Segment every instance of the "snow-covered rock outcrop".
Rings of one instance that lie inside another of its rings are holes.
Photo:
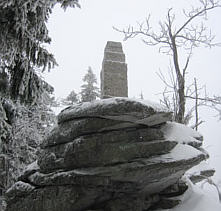
[[[138,211],[172,207],[178,204],[180,200],[174,200],[170,197],[183,194],[187,190],[187,185],[181,179],[185,172],[207,158],[207,154],[200,148],[202,144],[202,136],[191,129],[179,124],[170,122],[172,114],[161,106],[150,102],[133,100],[125,98],[112,98],[89,103],[78,104],[62,111],[58,116],[58,125],[45,140],[42,146],[44,151],[39,160],[26,170],[18,182],[8,190],[8,204],[7,211],[69,211],[92,210],[109,210],[113,211],[124,210]]]

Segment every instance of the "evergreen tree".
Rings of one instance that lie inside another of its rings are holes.
[[[67,105],[73,105],[74,103],[78,103],[79,102],[78,97],[78,95],[73,89],[68,96],[64,99],[62,100],[62,104]]]
[[[10,99],[17,100],[25,104],[33,105],[37,104],[44,94],[47,83],[44,82],[36,71],[41,67],[41,70],[50,69],[57,64],[52,54],[47,51],[43,46],[50,43],[51,40],[48,34],[48,30],[46,24],[54,6],[58,3],[60,3],[62,8],[66,9],[69,6],[73,7],[78,6],[79,8],[78,0],[43,0],[39,1],[33,0],[8,0],[6,1],[0,1],[0,63],[0,141],[9,140],[10,138],[12,122],[11,119],[13,115],[7,116],[9,107],[13,107],[14,102]]]
[[[92,67],[89,67],[87,72],[85,76],[83,78],[83,82],[86,82],[80,87],[82,88],[80,93],[81,97],[81,101],[83,102],[87,102],[95,100],[98,96],[99,98],[99,88],[94,84],[98,84],[97,83],[96,75],[93,72],[91,68]]]
[[[51,110],[49,107],[53,98],[51,98],[49,90],[53,91],[52,87],[45,83],[44,94],[43,92],[42,100],[37,102],[33,105],[28,105],[20,104],[20,102],[13,102],[11,99],[1,98],[0,111],[0,162],[5,163],[4,166],[0,166],[0,191],[4,192],[8,187],[12,185],[26,165],[32,162],[37,159],[38,153],[40,149],[40,145],[44,137],[49,131],[56,122],[55,114]]]
[[[12,183],[16,178],[24,165],[31,162],[36,159],[38,146],[41,141],[43,136],[50,127],[54,116],[48,108],[46,102],[50,97],[50,93],[54,89],[40,78],[38,71],[50,70],[53,66],[57,64],[53,55],[45,49],[45,45],[50,44],[51,38],[49,37],[46,23],[48,20],[54,6],[58,3],[65,9],[69,6],[72,7],[79,6],[78,0],[1,0],[0,3],[0,92],[0,183],[0,200],[2,194]]]
[[[8,0],[6,1],[0,1],[0,27],[1,25],[0,34],[0,67],[7,68],[7,72],[10,76],[11,92],[11,96],[16,99],[19,97],[26,101],[29,97],[35,95],[39,97],[42,90],[39,85],[38,78],[35,73],[36,67],[45,70],[46,68],[51,69],[56,63],[54,56],[44,48],[45,44],[50,44],[51,38],[49,37],[46,23],[48,20],[54,6],[58,3],[65,9],[69,6],[76,7],[74,6],[79,6],[78,0],[43,0],[39,1],[33,0]],[[26,96],[27,93],[30,96]]]
[[[12,125],[12,137],[10,145],[8,148],[8,152],[7,155],[9,159],[9,166],[8,183],[7,185],[8,187],[13,184],[13,183],[21,173],[25,166],[37,160],[40,149],[40,144],[42,143],[44,136],[48,134],[52,127],[56,122],[56,116],[48,106],[48,105],[43,102],[41,102],[36,105],[32,106],[25,106],[17,103],[17,117]]]
[[[37,104],[44,94],[47,83],[44,82],[36,71],[39,67],[43,70],[52,68],[56,63],[56,62],[52,54],[47,51],[43,46],[50,43],[51,40],[48,34],[48,31],[46,23],[51,13],[54,6],[58,3],[65,9],[69,6],[73,7],[78,6],[79,8],[78,0],[43,0],[39,1],[33,0],[9,0],[5,1],[0,1],[0,63],[0,142],[9,140],[11,135],[11,128],[13,123],[12,119],[13,115],[9,115],[9,108],[14,106],[14,102],[10,99],[17,100],[25,104],[33,105]],[[0,148],[0,153],[2,152],[2,148]]]

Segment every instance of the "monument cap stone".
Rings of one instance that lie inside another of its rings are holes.
[[[105,52],[118,52],[122,53],[123,51],[121,42],[108,41],[105,48]]]

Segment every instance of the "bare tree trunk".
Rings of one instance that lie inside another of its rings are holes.
[[[179,96],[178,101],[178,109],[177,116],[175,118],[176,122],[180,123],[184,123],[185,106],[185,98],[184,89],[185,85],[184,83],[184,79],[183,77],[179,77],[178,80],[178,98]]]
[[[172,36],[172,32],[171,35],[172,44],[173,56],[173,60],[176,74],[178,83],[178,112],[177,112],[175,117],[175,121],[179,123],[184,123],[185,105],[185,81],[183,75],[181,73],[179,65],[178,56],[177,48],[176,44],[175,37]]]
[[[195,129],[197,132],[199,123],[198,110],[198,95],[197,82],[195,77],[194,79],[195,93]]]

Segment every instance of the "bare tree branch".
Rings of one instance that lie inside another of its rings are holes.
[[[168,9],[165,21],[159,21],[159,30],[157,31],[153,30],[150,23],[150,14],[143,23],[137,23],[137,27],[132,27],[130,26],[122,30],[115,28],[114,29],[124,34],[124,40],[135,37],[139,35],[145,44],[151,46],[159,46],[159,52],[164,53],[172,57],[173,67],[169,73],[169,82],[161,72],[157,73],[159,77],[163,82],[167,88],[163,92],[163,103],[167,106],[174,107],[175,119],[177,122],[184,123],[186,110],[186,99],[196,99],[195,95],[197,91],[197,100],[200,101],[198,89],[194,91],[186,86],[186,75],[194,48],[202,46],[208,47],[221,46],[221,43],[213,43],[215,37],[207,28],[205,24],[208,12],[216,8],[221,7],[220,0],[199,0],[199,7],[193,7],[193,5],[189,11],[183,9],[183,14],[186,19],[177,30],[175,23],[176,18],[172,8]],[[183,56],[183,50],[187,56],[183,68],[179,59]],[[198,25],[194,20],[198,18],[202,21]],[[171,98],[166,95],[172,92],[173,91]],[[206,99],[210,101],[215,99]],[[190,91],[190,95],[186,93]],[[199,104],[197,101],[195,106]]]
[[[206,15],[208,11],[221,6],[217,0],[216,2],[212,0],[208,2],[207,0],[198,0],[201,2],[202,6],[203,7],[197,8],[192,8],[192,10],[187,14],[188,13],[184,12],[184,15],[185,13],[187,17],[189,17],[187,21],[183,24],[175,34],[176,37],[183,29],[185,29],[186,26],[196,18],[202,15]]]

